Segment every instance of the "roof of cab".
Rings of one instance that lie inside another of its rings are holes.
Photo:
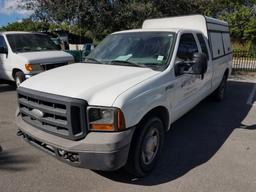
[[[113,34],[131,33],[138,32],[170,32],[177,33],[182,30],[182,31],[186,31],[186,29],[170,28],[165,28],[167,29],[162,28],[158,29],[160,28],[153,29],[155,28],[151,29],[145,29],[141,28],[143,29],[136,29],[128,30],[120,31],[112,33]],[[198,30],[190,30],[188,31],[201,32]]]
[[[176,33],[180,30],[178,29],[132,29],[130,30],[118,31],[111,34],[129,33],[138,32],[172,32]]]

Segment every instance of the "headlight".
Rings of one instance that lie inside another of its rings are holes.
[[[42,69],[40,64],[25,64],[25,68],[28,72],[37,71],[41,71]]]
[[[124,116],[121,110],[117,108],[101,107],[88,107],[87,113],[88,115],[89,129],[92,131],[120,131],[124,129],[125,129],[125,121]]]

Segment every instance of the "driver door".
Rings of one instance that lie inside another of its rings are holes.
[[[196,103],[198,95],[198,93],[202,84],[201,83],[201,75],[188,74],[184,74],[180,73],[179,68],[181,68],[183,64],[184,66],[184,61],[188,62],[192,61],[193,57],[193,54],[199,52],[199,48],[195,37],[194,34],[190,33],[185,33],[180,36],[180,39],[177,54],[176,56],[174,69],[175,73],[175,86],[175,100],[173,104],[174,113],[173,114],[173,121],[174,121],[180,117],[192,108]],[[192,72],[191,69],[187,68],[183,68],[187,73]]]

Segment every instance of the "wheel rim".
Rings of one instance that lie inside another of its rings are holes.
[[[158,129],[154,127],[151,127],[144,138],[142,148],[142,160],[144,164],[148,165],[154,160],[159,148],[159,140],[160,134]]]

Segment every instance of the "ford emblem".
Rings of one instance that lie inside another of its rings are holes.
[[[39,119],[43,118],[44,114],[45,113],[38,109],[32,109],[31,111],[34,116],[38,119]]]

